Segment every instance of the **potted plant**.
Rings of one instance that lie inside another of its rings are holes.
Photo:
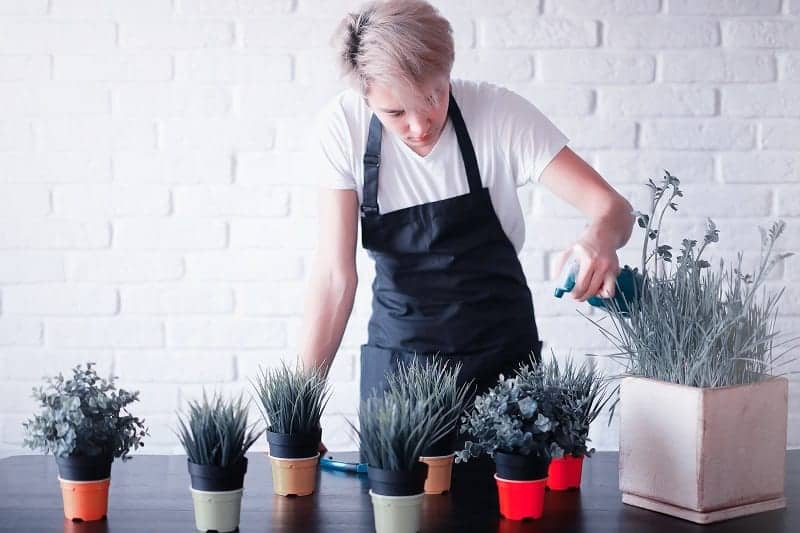
[[[541,387],[541,367],[521,365],[518,375],[512,378],[499,377],[497,384],[486,392],[476,397],[472,409],[462,419],[461,431],[468,434],[472,440],[465,441],[465,448],[457,453],[456,462],[466,461],[485,453],[494,459],[501,515],[512,520],[541,517],[548,469],[555,446],[553,438],[554,416],[561,397]]]
[[[65,379],[61,373],[54,377],[45,379],[46,385],[34,389],[33,396],[40,404],[41,412],[23,423],[25,434],[24,445],[32,449],[54,454],[58,469],[65,516],[69,520],[93,521],[103,519],[107,514],[111,467],[114,458],[128,459],[130,451],[143,446],[142,439],[149,434],[142,420],[131,415],[126,407],[138,400],[138,393],[116,388],[113,375],[107,380],[98,376],[92,363],[73,367],[72,379]]]
[[[620,350],[613,357],[626,367],[620,389],[620,485],[625,503],[703,523],[784,507],[785,452],[787,429],[787,380],[779,375],[780,360],[792,347],[793,339],[777,343],[775,320],[782,291],[772,294],[762,287],[774,265],[792,254],[775,252],[775,244],[786,226],[778,221],[768,230],[761,230],[761,259],[753,274],[743,272],[741,252],[730,267],[722,259],[714,269],[703,253],[720,238],[715,223],[709,219],[702,242],[683,238],[679,255],[673,259],[673,248],[660,242],[662,219],[668,210],[677,210],[676,200],[683,196],[678,179],[667,172],[660,182],[648,181],[651,197],[649,213],[636,213],[638,225],[644,229],[641,266],[643,277],[638,296],[631,304],[628,314],[609,306],[610,326],[589,318]]]
[[[267,370],[260,369],[260,374],[253,384],[262,414],[267,425],[267,437],[272,468],[273,489],[276,494],[286,496],[292,495],[301,496],[312,494],[315,489],[321,430],[320,420],[328,400],[330,390],[323,372],[318,369],[291,369],[283,362],[279,367]]]
[[[228,532],[237,530],[239,524],[244,480],[248,462],[245,453],[263,432],[247,426],[247,406],[240,397],[236,400],[227,401],[216,395],[209,402],[204,389],[202,402],[189,401],[187,418],[179,414],[179,427],[176,433],[187,455],[187,465],[190,476],[196,528],[200,531]]]
[[[428,465],[428,469],[424,489],[425,494],[441,494],[450,490],[459,420],[470,392],[470,383],[458,384],[461,364],[451,365],[444,359],[437,358],[423,362],[415,357],[409,365],[399,365],[395,372],[387,375],[388,389],[413,398],[421,404],[429,407],[428,417],[436,422],[434,432],[442,437],[434,441],[421,451],[420,461]]]
[[[425,481],[429,465],[418,460],[423,450],[446,433],[439,425],[439,421],[431,417],[430,399],[420,400],[403,390],[395,389],[381,393],[375,392],[361,403],[359,410],[359,429],[351,425],[358,436],[361,452],[368,465],[367,469],[376,531],[380,533],[414,533],[419,532]]]
[[[611,397],[607,382],[590,361],[585,361],[577,367],[570,356],[561,367],[553,352],[551,360],[540,363],[542,372],[533,372],[530,367],[521,367],[518,374],[520,379],[538,383],[545,390],[549,389],[561,397],[554,410],[553,440],[555,444],[547,478],[547,488],[554,490],[566,490],[580,487],[583,461],[584,457],[590,457],[595,450],[588,448],[590,425],[599,415]]]

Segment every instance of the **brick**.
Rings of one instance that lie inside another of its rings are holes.
[[[23,19],[15,20],[9,19],[0,22],[0,48],[4,54],[21,53],[92,53],[98,50],[113,49],[116,44],[116,28],[114,22],[98,21],[66,21],[54,22],[32,19],[27,20]]]
[[[529,252],[525,251],[519,255],[520,262],[523,268],[524,273],[528,283],[543,281],[546,277],[545,266],[546,262],[546,258],[544,254],[537,252]]]
[[[629,116],[710,116],[716,114],[716,95],[714,89],[696,88],[689,88],[661,85],[650,87],[603,87],[599,89],[598,98],[598,112],[610,117]]]
[[[698,2],[690,0],[670,0],[668,4],[668,12],[679,15],[774,15],[781,13],[781,0],[706,0],[702,2]]]
[[[546,81],[598,84],[620,84],[649,83],[655,79],[656,63],[654,56],[640,53],[609,53],[605,51],[590,51],[561,50],[552,52],[546,51],[537,52],[536,56],[537,78]]]
[[[789,13],[796,14],[800,14],[800,0],[790,0],[790,2],[788,6],[788,9]]]
[[[18,152],[4,153],[0,152],[0,182],[15,183],[52,183],[79,182],[86,183],[111,181],[111,166],[109,157],[101,154],[70,152]]]
[[[261,377],[262,371],[272,368],[279,367],[283,361],[290,365],[294,364],[294,359],[286,354],[284,350],[264,349],[259,349],[255,350],[240,350],[235,354],[236,377],[239,382],[248,382],[255,381]]]
[[[210,249],[225,247],[227,240],[227,231],[225,222],[183,218],[164,219],[142,218],[114,220],[114,247],[121,249],[152,249],[175,250]]]
[[[526,81],[533,77],[533,55],[528,52],[521,52],[509,51],[500,52],[492,50],[466,50],[456,54],[452,77],[468,79],[484,80],[497,83]]]
[[[633,183],[644,184],[648,178],[658,178],[664,175],[664,169],[668,170],[683,182],[710,182],[714,180],[714,162],[711,154],[686,152],[657,152],[637,150],[635,151],[602,151],[598,153],[594,168],[608,181],[612,184],[623,183]]]
[[[173,76],[172,57],[165,54],[148,54],[142,53],[133,55],[56,55],[53,60],[53,79],[63,81],[169,81]]]
[[[130,351],[122,350],[116,352],[115,361],[116,372],[125,376],[126,380],[144,383],[156,382],[177,383],[216,383],[233,381],[235,377],[234,357],[232,353],[225,351],[194,350],[177,353],[165,350],[142,350]]]
[[[54,376],[60,372],[67,376],[72,374],[72,369],[79,364],[90,362],[96,363],[95,369],[100,376],[109,377],[112,373],[112,351],[107,349],[101,350],[61,350],[30,348],[20,348],[12,346],[0,349],[0,375],[7,379],[17,381],[30,381],[41,380],[45,377]]]
[[[111,109],[110,102],[110,94],[107,89],[83,87],[34,88],[27,86],[12,86],[0,87],[0,98],[5,104],[3,112],[4,116],[34,116],[60,114],[109,114]]]
[[[150,86],[124,87],[115,90],[115,111],[122,117],[182,117],[223,116],[231,113],[233,105],[231,89],[216,86],[200,87],[194,87],[178,85]]]
[[[277,82],[292,80],[292,60],[290,54],[236,54],[216,51],[199,53],[193,52],[182,54],[176,58],[175,78],[180,81],[205,82],[219,83],[223,82],[242,83]]]
[[[596,21],[552,18],[538,18],[534,19],[524,18],[488,18],[479,20],[478,29],[478,46],[492,48],[581,48],[594,47],[599,44],[599,29]]]
[[[237,348],[283,348],[286,344],[286,325],[284,321],[277,320],[249,319],[238,318],[234,319],[181,319],[170,319],[167,324],[167,346],[172,347],[191,347],[214,348],[230,347]]]
[[[601,331],[586,318],[578,316],[574,317],[562,316],[555,317],[542,317],[537,319],[537,324],[541,340],[548,342],[557,342],[560,340],[568,339],[573,346],[602,346],[606,342]]]
[[[151,442],[160,439],[154,432],[155,427],[161,428],[161,424],[152,423],[162,418],[156,415],[168,414],[172,421],[171,428],[175,423],[175,411],[179,408],[180,388],[174,384],[153,383],[131,380],[122,374],[117,386],[131,392],[139,391],[139,401],[132,404],[130,409],[131,413],[144,418],[146,426],[150,428],[151,437],[145,438],[145,446],[149,446]],[[170,432],[172,436],[171,441],[175,442],[175,434]]]
[[[800,47],[800,22],[789,20],[762,20],[730,19],[722,21],[722,43],[726,46],[740,48],[787,48]]]
[[[24,252],[0,252],[0,283],[33,283],[63,281],[65,277],[64,259],[62,254],[47,252]]]
[[[24,3],[17,0],[0,0],[0,16],[6,16],[11,15],[15,16],[20,15],[28,16],[41,15],[46,15],[48,7],[48,0],[26,0]]]
[[[784,149],[789,150],[796,150],[800,149],[800,120],[766,120],[761,123],[761,145],[763,149],[778,150]]]
[[[330,86],[338,83],[342,90],[348,88],[348,84],[345,80],[340,78],[340,70],[335,55],[335,51],[331,49],[324,52],[317,49],[310,50],[298,50],[293,55],[293,74],[291,79],[299,83],[304,84],[322,83]]]
[[[291,83],[279,83],[275,82],[267,85],[260,84],[243,86],[238,90],[239,104],[239,112],[244,116],[295,117],[312,117],[328,102],[335,96],[339,89],[337,86],[315,85],[308,86]]]
[[[12,219],[5,223],[3,229],[0,233],[0,248],[27,248],[31,249],[40,248],[60,249],[77,248],[104,248],[110,246],[110,229],[108,224],[103,222],[85,222],[69,220],[48,219],[37,220]]]
[[[0,120],[0,152],[6,151],[24,151],[33,149],[33,130],[30,122],[21,120]],[[0,153],[0,156],[5,155]]]
[[[276,130],[274,142],[274,147],[277,152],[304,152],[308,149],[310,134],[310,121],[300,120],[296,120],[286,117],[279,117],[274,120]],[[295,157],[299,156],[303,156],[295,153]]]
[[[169,16],[173,14],[172,0],[139,0],[134,4],[126,0],[52,0],[52,14],[60,18],[69,17],[111,17],[128,19],[132,17],[141,17],[139,18],[162,16]]]
[[[48,56],[40,55],[15,55],[13,56],[0,56],[0,81],[23,81],[27,82],[36,81],[43,81],[49,79],[51,61]]]
[[[211,149],[217,152],[271,150],[275,144],[276,130],[274,121],[247,119],[236,120],[213,118],[206,119],[167,119],[163,121],[163,144],[165,149],[171,152],[178,150]]]
[[[124,49],[168,49],[181,50],[225,48],[231,48],[234,43],[234,29],[231,22],[211,20],[198,20],[152,21],[145,22],[124,22],[120,24],[119,33],[120,47]]]
[[[745,85],[747,86],[725,87],[721,89],[722,112],[724,115],[744,117],[800,117],[800,91],[793,87],[775,87],[759,85]]]
[[[302,279],[303,273],[303,260],[294,253],[267,251],[251,251],[232,251],[197,253],[187,254],[187,279],[195,281],[262,281],[266,280],[275,281],[292,280],[296,281]]]
[[[720,34],[719,25],[716,20],[691,17],[682,17],[672,16],[668,18],[660,17],[628,17],[610,20],[606,31],[608,47],[617,48],[652,48],[659,49],[682,48],[700,48],[716,46],[720,44]]]
[[[721,173],[722,181],[726,183],[751,183],[755,184],[776,183],[800,183],[800,154],[792,152],[749,152],[745,153],[739,153],[721,154]]]
[[[26,414],[25,419],[30,418],[34,412],[38,411],[38,404],[32,397],[32,389],[40,384],[35,382],[7,382],[3,383],[3,395],[0,395],[0,412],[11,414]],[[18,435],[24,433],[20,426]],[[16,436],[11,440],[17,440]]]
[[[271,187],[215,186],[205,185],[176,187],[173,192],[176,214],[186,216],[224,216],[228,215],[239,216],[279,217],[288,215],[289,205],[289,198],[287,192],[275,189]]]
[[[644,122],[641,127],[640,140],[640,146],[646,148],[690,150],[744,150],[753,148],[755,144],[755,129],[753,124],[747,122],[722,119],[707,120],[687,119],[672,119],[670,120],[657,120]]]
[[[242,185],[315,185],[314,176],[310,173],[304,159],[294,154],[271,151],[272,152],[240,152],[236,154],[235,177],[236,183]]]
[[[54,213],[59,216],[64,216],[70,218],[103,217],[150,215],[158,216],[169,214],[170,210],[170,194],[168,188],[160,186],[115,185],[59,185],[53,188],[53,197]]]
[[[10,286],[3,289],[3,313],[10,315],[112,315],[117,313],[118,309],[117,292],[113,288],[88,285],[84,286],[47,284],[34,286]]]
[[[685,216],[695,216],[721,218],[732,217],[750,217],[771,215],[772,205],[772,191],[768,188],[761,186],[737,185],[709,185],[693,184],[689,190],[685,191],[686,197],[678,199],[679,210]]]
[[[183,277],[185,272],[183,259],[177,255],[160,252],[140,252],[124,253],[115,251],[111,252],[71,253],[66,256],[66,276],[68,280],[83,282],[111,282],[116,283],[174,281]]]
[[[771,54],[755,52],[738,51],[734,53],[708,50],[693,50],[685,51],[665,52],[661,54],[663,80],[669,82],[724,82],[728,83],[745,82],[761,82],[774,81],[776,77],[776,67],[774,58]]]
[[[525,85],[514,85],[510,88],[533,103],[548,117],[565,116],[584,116],[592,113],[595,106],[595,94],[591,89],[578,87],[557,87],[546,85],[539,85],[527,84]]]
[[[236,307],[237,313],[248,315],[289,316],[296,316],[302,314],[304,305],[305,287],[300,281],[290,283],[250,283],[236,286]]]
[[[0,346],[37,346],[42,344],[43,340],[43,326],[41,321],[33,318],[4,317],[0,319]]]
[[[259,220],[232,220],[230,228],[230,248],[267,248],[271,249],[290,248],[294,250],[312,250],[316,248],[319,229],[319,225],[316,220],[307,218],[302,219],[282,218],[281,219]]]
[[[180,152],[176,151],[160,152],[118,152],[114,154],[114,178],[116,182],[129,183],[193,184],[207,183],[212,184],[230,183],[232,179],[232,166],[230,154],[215,151]]]
[[[782,53],[777,55],[780,73],[780,77],[782,80],[793,81],[800,81],[800,53]]]
[[[345,14],[344,12],[336,19],[290,15],[277,15],[266,18],[243,20],[241,27],[243,36],[242,38],[245,49],[268,49],[271,53],[276,50],[287,51],[299,49],[320,48],[328,48],[331,36],[339,20]]]
[[[561,250],[572,243],[583,230],[587,222],[582,219],[566,219],[528,216],[526,220],[526,241],[523,248],[523,252],[554,250]]]
[[[200,285],[171,285],[166,287],[138,287],[122,288],[120,293],[121,307],[121,314],[214,314],[232,313],[234,309],[233,291],[229,288]]]
[[[776,192],[778,201],[777,206],[777,215],[781,217],[787,216],[796,217],[800,217],[800,186],[781,186],[776,188]]]
[[[295,0],[181,0],[179,7],[178,15],[205,16],[231,16],[235,15],[248,16],[254,16],[273,15],[277,13],[287,13],[293,10]]]
[[[37,131],[42,149],[46,151],[76,151],[85,150],[90,145],[95,152],[115,150],[150,150],[156,148],[156,128],[154,123],[149,121],[129,121],[84,117],[79,120],[72,118],[53,118],[49,117],[40,121],[37,126]]]
[[[5,217],[37,217],[45,215],[50,212],[50,205],[49,192],[46,187],[38,185],[0,185],[0,213]]]
[[[634,148],[636,140],[636,123],[628,120],[617,120],[593,117],[570,118],[564,117],[557,120],[557,125],[567,136],[570,140],[570,147],[577,150],[588,149],[613,149]]]
[[[153,319],[122,317],[112,318],[65,318],[49,319],[46,324],[45,332],[47,345],[51,347],[80,348],[101,348],[111,346],[118,348],[155,348],[164,346],[164,324],[159,320]]]
[[[544,6],[544,14],[562,16],[577,16],[581,17],[592,16],[599,17],[623,15],[638,15],[654,13],[659,13],[661,0],[546,0]]]

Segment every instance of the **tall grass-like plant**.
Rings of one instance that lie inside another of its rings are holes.
[[[421,404],[428,406],[430,418],[435,421],[437,433],[444,437],[456,430],[459,419],[469,398],[471,382],[467,382],[459,386],[458,379],[461,368],[461,363],[452,365],[443,359],[434,359],[423,362],[415,357],[409,365],[400,364],[395,372],[386,375],[388,389],[395,392],[400,396],[406,396],[414,399]]]
[[[662,221],[667,211],[677,211],[677,199],[683,196],[678,178],[667,172],[660,182],[649,181],[651,200],[648,214],[636,212],[638,226],[643,229],[642,264],[643,281],[635,300],[629,303],[630,315],[622,313],[619,308],[609,307],[610,327],[587,316],[620,351],[610,356],[623,364],[627,374],[695,387],[720,387],[757,382],[777,374],[783,356],[793,348],[795,338],[776,344],[775,322],[782,291],[768,293],[762,285],[776,264],[792,254],[775,252],[775,244],[785,228],[783,221],[775,222],[768,231],[761,228],[761,258],[754,273],[742,272],[742,253],[729,267],[720,259],[717,269],[703,256],[708,247],[719,241],[719,230],[710,218],[701,243],[686,237],[682,240],[679,256],[673,257],[673,247],[660,242]]]
[[[360,442],[360,448],[369,466],[373,468],[396,471],[411,471],[417,464],[422,450],[443,437],[446,433],[436,418],[430,416],[432,408],[430,399],[420,399],[396,390],[389,390],[381,394],[374,393],[361,403],[359,411],[359,428],[350,423]]]
[[[253,384],[259,403],[259,407],[270,432],[284,434],[313,433],[319,430],[321,417],[330,396],[330,389],[324,374],[320,369],[289,368],[284,361],[279,367],[265,370],[261,368],[259,375]]]
[[[179,414],[179,427],[176,433],[191,462],[200,465],[211,465],[224,468],[240,463],[248,450],[265,430],[255,430],[255,424],[248,427],[248,408],[241,395],[235,400],[225,400],[216,394],[209,400],[204,390],[202,401],[190,401],[188,407],[188,414],[186,418]]]

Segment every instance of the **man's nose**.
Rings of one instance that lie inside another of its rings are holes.
[[[428,131],[430,122],[426,116],[413,114],[409,116],[408,125],[410,131],[414,136],[418,136],[422,135]]]

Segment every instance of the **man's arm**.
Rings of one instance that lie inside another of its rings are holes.
[[[616,250],[626,244],[631,235],[634,219],[630,203],[615,190],[588,164],[569,148],[564,147],[542,172],[540,181],[557,196],[577,208],[591,220],[590,224],[575,243],[562,253],[557,265],[559,270],[570,255],[576,255],[580,263],[580,272],[572,293],[574,298],[581,301],[598,294],[604,297],[613,297],[619,265]]]
[[[319,238],[306,296],[299,358],[304,368],[321,367],[327,373],[339,346],[353,306],[357,284],[357,276],[355,255],[358,227],[358,201],[356,191],[350,190],[319,189]]]

